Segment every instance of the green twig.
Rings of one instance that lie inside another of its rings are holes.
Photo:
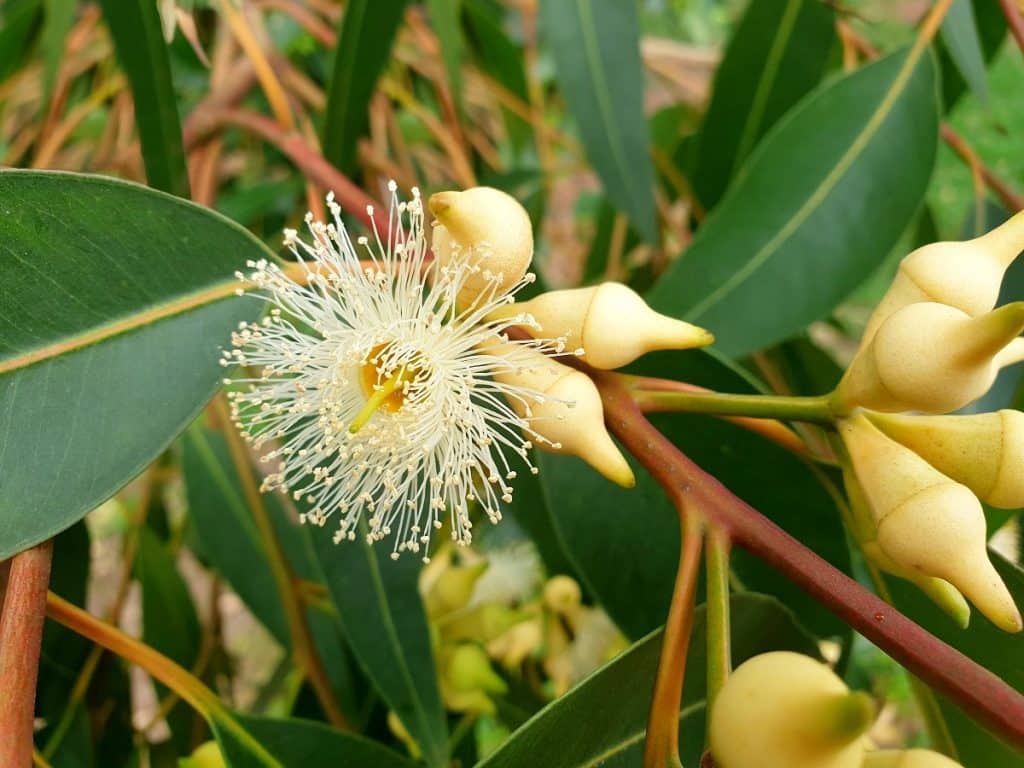
[[[828,425],[834,423],[834,416],[827,397],[823,396],[806,397],[793,397],[777,395],[739,394],[669,390],[647,389],[641,381],[632,391],[633,397],[639,407],[644,410],[675,411],[701,413],[719,416],[735,416],[800,421]]]
[[[727,536],[712,528],[707,537],[707,551],[705,557],[707,577],[706,620],[707,642],[707,704],[710,711],[732,668],[731,657],[729,564],[731,544]]]

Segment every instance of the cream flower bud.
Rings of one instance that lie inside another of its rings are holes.
[[[790,652],[771,652],[754,657],[741,664],[728,678],[712,708],[710,728],[710,748],[718,768],[860,768],[864,750],[864,734],[874,720],[875,708],[869,696],[862,693],[851,693],[841,679],[825,665],[809,657]]]
[[[876,545],[884,555],[903,569],[946,581],[953,585],[995,624],[1006,631],[1017,632],[1022,628],[1021,616],[1008,590],[988,558],[985,519],[980,502],[968,488],[945,476],[913,452],[885,436],[861,413],[840,423],[840,433],[876,524]]]
[[[713,335],[704,329],[656,312],[649,307],[640,295],[627,286],[617,282],[607,282],[597,286],[547,292],[529,301],[506,306],[492,316],[499,317],[529,315],[536,323],[536,331],[547,338],[564,338],[568,349],[583,349],[581,359],[599,369],[614,369],[630,363],[645,353],[657,350],[684,349],[706,346],[714,341]]]
[[[865,756],[862,768],[963,768],[961,764],[939,753],[923,749],[913,749],[909,750],[884,750],[868,752]]]
[[[998,412],[959,416],[955,415],[931,416],[873,413],[866,414],[872,423],[887,435],[913,451],[945,475],[965,485],[982,500],[996,507],[1010,509],[1024,508],[1024,412],[1006,409]]]
[[[458,295],[458,304],[469,307],[480,295],[493,291],[495,296],[503,295],[521,280],[528,270],[534,252],[532,226],[527,212],[517,200],[506,193],[490,187],[476,187],[461,191],[438,192],[430,197],[428,205],[435,218],[432,236],[432,249],[439,269],[450,268],[462,260],[475,271],[467,277]]]
[[[1024,247],[1024,214],[1018,214],[982,237],[963,242],[940,242],[922,246],[904,258],[890,288],[869,319],[864,335],[864,342],[869,341],[884,321],[895,312],[907,305],[918,302],[934,302],[946,304],[973,316],[988,312],[995,306],[1005,271]]]
[[[438,618],[464,608],[469,602],[477,582],[489,565],[486,560],[469,566],[452,566],[441,572],[424,596],[425,607],[429,618]]]
[[[508,345],[494,343],[487,350],[496,355],[506,354],[518,362],[514,370],[495,371],[494,378],[500,383],[532,390],[537,393],[534,400],[513,400],[511,404],[516,412],[528,419],[530,429],[545,440],[537,445],[541,449],[578,456],[612,481],[624,487],[634,487],[635,478],[629,465],[609,435],[604,423],[603,408],[597,387],[587,375],[534,350],[519,347],[509,351]]]
[[[920,302],[904,307],[888,318],[868,344],[861,348],[835,391],[836,405],[841,409],[862,406],[882,411],[901,411],[914,410],[932,413],[944,413],[955,410],[981,397],[991,386],[1001,365],[1010,361],[997,357],[1024,329],[1024,302],[1013,303],[978,317],[972,317],[955,308],[932,302]]]

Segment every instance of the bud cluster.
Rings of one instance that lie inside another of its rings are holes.
[[[965,596],[998,627],[1014,633],[1022,629],[1021,613],[988,556],[986,524],[982,501],[996,507],[1016,509],[1024,505],[1024,414],[1010,410],[974,415],[947,415],[985,395],[1001,368],[1024,358],[1024,301],[995,308],[1004,273],[1024,246],[1024,214],[1019,214],[988,234],[970,241],[933,243],[918,249],[903,259],[894,281],[869,320],[861,345],[833,396],[833,409],[842,415],[839,428],[849,459],[846,482],[854,515],[854,532],[868,557],[883,570],[914,582],[964,627],[970,617]]]
[[[713,342],[713,336],[705,330],[653,311],[636,292],[624,285],[610,282],[591,287],[547,292],[529,301],[508,303],[491,312],[486,319],[504,321],[538,338],[557,339],[565,354],[574,355],[592,367],[607,370],[624,366],[649,351],[701,347]],[[466,190],[436,193],[428,202],[434,217],[432,246],[435,258],[442,267],[460,266],[480,277],[466,280],[457,300],[466,313],[486,302],[495,288],[523,280],[533,257],[532,225],[525,210],[513,197],[493,188],[478,187]],[[538,448],[576,455],[616,483],[630,488],[635,482],[632,469],[606,431],[599,391],[589,376],[537,350],[528,357],[499,338],[486,343],[486,353],[519,361],[494,374],[497,382],[537,393],[537,398],[510,402],[518,414],[529,420],[532,430],[545,439]]]

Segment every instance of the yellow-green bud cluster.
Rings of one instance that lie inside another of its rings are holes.
[[[1024,414],[1011,410],[968,416],[946,415],[985,395],[1002,367],[1024,358],[1024,301],[994,309],[1004,273],[1024,246],[1024,214],[1019,214],[991,232],[972,241],[935,243],[918,249],[904,259],[894,281],[870,319],[861,346],[836,391],[832,406],[844,416],[839,427],[850,461],[846,479],[855,519],[855,533],[868,557],[881,569],[914,582],[965,627],[970,615],[964,595],[996,625],[1011,633],[1022,630],[1021,614],[988,556],[984,511],[979,499],[999,508],[1024,507]]]
[[[524,303],[509,303],[490,313],[488,321],[505,321],[539,338],[558,339],[563,349],[596,368],[611,369],[626,365],[648,351],[699,347],[711,343],[713,336],[703,329],[653,311],[634,290],[615,282],[592,287],[548,292]],[[528,271],[533,253],[532,227],[525,209],[510,195],[487,186],[434,194],[428,205],[435,218],[432,241],[434,256],[442,267],[463,266],[473,272],[458,295],[458,304],[469,312],[506,286],[519,282]],[[513,369],[495,375],[495,380],[537,392],[537,401],[515,401],[510,404],[546,442],[537,444],[538,448],[577,455],[616,483],[630,488],[635,482],[631,468],[605,429],[600,395],[590,377],[537,351],[528,361],[519,349],[508,346],[505,350],[522,362]],[[502,345],[492,342],[487,352],[502,355]]]

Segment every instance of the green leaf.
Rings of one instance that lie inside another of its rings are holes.
[[[620,489],[574,458],[543,455],[540,478],[561,540],[582,578],[618,626],[630,637],[639,637],[665,621],[678,560],[679,532],[677,512],[657,483],[630,458],[638,480],[635,489]],[[739,496],[839,568],[849,573],[850,563],[841,522],[833,501],[807,466],[785,450],[739,427],[705,415],[662,414],[652,417],[653,423],[690,457]],[[847,635],[847,627],[775,571],[740,549],[732,555],[732,567],[745,588],[775,595],[797,612],[809,629],[820,636]],[[753,388],[742,376],[704,352],[652,354],[630,371],[648,375],[666,375],[721,391],[748,392]]]
[[[432,28],[437,36],[442,60],[443,60],[453,103],[458,111],[460,103],[463,88],[461,67],[464,56],[460,22],[462,0],[426,0]]]
[[[411,554],[393,561],[385,549],[367,543],[365,524],[361,524],[354,541],[344,541],[335,546],[330,531],[313,529],[309,535],[351,651],[389,708],[393,710],[419,745],[425,761],[431,766],[447,766],[448,747],[446,723],[437,683],[429,632],[418,586],[421,562]]]
[[[138,530],[138,548],[134,565],[135,574],[141,586],[142,600],[142,638],[145,643],[188,670],[194,666],[199,654],[201,639],[200,623],[186,584],[177,569],[176,561],[150,527],[144,524]],[[186,749],[191,742],[193,713],[185,704],[179,701],[168,713],[166,718],[178,749]],[[166,696],[168,689],[158,684],[156,688],[159,698]]]
[[[227,582],[257,618],[284,649],[291,649],[291,637],[278,589],[269,564],[264,546],[247,504],[224,436],[196,420],[183,435],[182,467],[185,477],[190,520],[195,527],[200,554]],[[356,700],[356,688],[336,617],[311,610],[306,613],[310,630],[333,689],[345,713],[354,721],[358,720],[360,708]],[[319,570],[307,536],[276,494],[266,494],[261,497],[289,563],[299,578],[315,582],[319,577]]]
[[[914,587],[903,580],[887,578],[898,608],[931,632],[994,673],[1018,691],[1024,692],[1024,667],[1019,663],[1024,656],[1024,634],[1008,634],[998,629],[976,610],[972,611],[970,627],[964,631],[960,629]],[[978,725],[952,703],[940,698],[940,702],[961,762],[967,768],[987,768],[992,765],[1001,768],[1019,768],[1024,765],[1024,754],[1015,751]],[[1024,570],[997,554],[990,552],[993,562],[1019,606],[1024,607]]]
[[[468,41],[482,69],[494,78],[504,87],[524,103],[528,103],[529,99],[522,47],[510,39],[503,29],[504,8],[491,0],[463,0],[468,32]],[[532,127],[522,117],[503,107],[502,111],[510,139],[515,147],[522,149],[532,141]]]
[[[878,266],[898,239],[923,197],[934,161],[938,127],[935,66],[928,52],[902,51],[834,81],[810,95],[780,121],[752,155],[718,207],[707,219],[683,257],[670,266],[648,296],[653,308],[701,324],[716,333],[718,350],[738,357],[791,336],[829,312]]]
[[[940,32],[945,49],[965,82],[976,96],[983,101],[988,101],[988,92],[986,58],[982,46],[971,0],[954,0],[941,25]]]
[[[41,0],[10,0],[0,8],[0,83],[6,80],[20,65],[32,42],[37,22],[40,16]]]
[[[222,710],[211,716],[211,725],[229,768],[299,768],[303,766],[344,766],[348,768],[413,768],[415,764],[393,751],[363,737],[336,731],[321,723],[298,719],[271,719]]]
[[[140,583],[142,596],[142,616],[143,638],[146,643],[185,668],[190,668],[196,660],[200,645],[200,623],[185,582],[179,573],[174,559],[154,532],[145,524],[139,528],[138,550],[135,562],[135,574]]]
[[[192,424],[183,436],[182,468],[184,473],[190,521],[196,530],[202,555],[239,596],[253,614],[283,647],[290,647],[290,639],[287,624],[276,587],[257,528],[248,509],[223,436],[197,422]],[[264,498],[271,516],[283,516],[274,496],[268,495]]]
[[[708,211],[715,206],[745,160],[761,138],[791,106],[817,85],[825,71],[834,42],[834,12],[829,6],[816,0],[760,0],[749,4],[730,42],[715,77],[711,100],[699,139],[697,165],[692,181],[704,208]]]
[[[147,179],[150,186],[184,197],[189,197],[189,180],[182,140],[180,120],[173,86],[167,49],[163,37],[157,5],[153,0],[100,0],[105,20],[110,30],[119,62],[130,84]]]
[[[0,314],[0,460],[5,470],[0,486],[0,559],[54,535],[111,495],[157,456],[192,419],[217,388],[223,373],[217,354],[239,322],[259,312],[257,301],[229,299],[236,283],[231,274],[248,260],[274,256],[243,229],[213,212],[174,197],[125,182],[76,174],[0,170],[0,282],[4,287],[3,310]]]
[[[539,21],[554,59],[559,87],[576,121],[587,156],[601,179],[608,197],[618,209],[627,214],[636,229],[649,241],[655,241],[658,236],[654,195],[654,173],[648,151],[649,139],[643,108],[644,78],[639,51],[639,30],[635,3],[618,0],[541,0]]]
[[[970,0],[971,9],[977,36],[986,66],[1000,50],[1007,33],[1007,25],[999,3],[993,3],[986,0]],[[968,86],[963,77],[959,66],[952,57],[940,38],[936,44],[941,74],[943,102],[947,112],[951,111]]]
[[[648,636],[590,676],[565,695],[553,701],[512,734],[510,739],[476,768],[517,768],[530,765],[542,765],[546,768],[625,768],[640,765],[652,690],[661,648],[662,634],[660,630]],[[789,612],[777,602],[762,595],[735,595],[731,601],[733,659],[737,665],[753,655],[772,650],[789,650],[818,657],[816,643],[797,626]],[[687,656],[686,686],[680,720],[683,765],[696,766],[704,746],[704,670],[706,666],[704,608],[696,610],[690,651]]]
[[[346,174],[354,172],[358,142],[367,132],[369,116],[368,106],[378,78],[388,62],[393,41],[403,17],[406,0],[350,0],[341,19],[331,76],[328,84],[323,133],[323,156]]]
[[[45,0],[45,19],[40,38],[40,45],[44,59],[44,91],[47,99],[49,99],[60,63],[64,55],[65,41],[75,19],[75,12],[76,4],[75,0]]]

